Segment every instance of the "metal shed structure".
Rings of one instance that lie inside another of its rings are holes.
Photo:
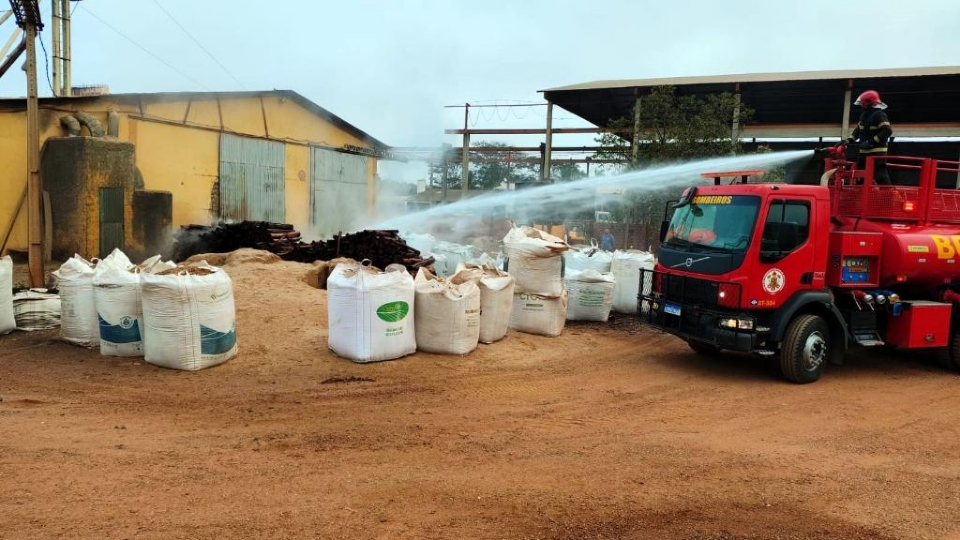
[[[919,155],[955,160],[960,156],[960,142],[941,139],[945,137],[960,137],[960,66],[897,69],[818,71],[626,80],[603,80],[541,90],[550,109],[556,105],[600,127],[607,127],[614,119],[634,118],[633,132],[622,135],[636,140],[642,129],[633,111],[643,108],[643,97],[656,87],[673,86],[680,95],[703,95],[725,92],[734,93],[743,105],[755,111],[749,123],[741,125],[735,113],[731,121],[731,131],[751,148],[759,138],[774,149],[801,149],[822,145],[822,139],[834,140],[849,134],[860,113],[852,104],[860,92],[869,89],[877,89],[889,107],[888,112],[895,128],[891,153]],[[547,113],[547,148],[551,146],[551,113]],[[911,138],[911,142],[898,142],[896,138]]]
[[[643,96],[656,86],[674,86],[680,94],[704,94],[730,92],[740,96],[742,103],[755,111],[751,124],[740,126],[740,136],[748,138],[836,137],[845,132],[850,121],[855,121],[858,113],[851,104],[859,93],[868,89],[878,89],[888,105],[899,137],[929,137],[960,136],[960,66],[877,70],[823,71],[730,75],[699,77],[598,81],[542,90],[545,99],[599,126],[605,126],[613,119],[632,116],[635,105],[642,107]]]

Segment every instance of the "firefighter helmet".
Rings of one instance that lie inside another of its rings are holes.
[[[879,93],[874,90],[868,90],[860,94],[855,103],[855,105],[861,105],[864,109],[875,108],[885,109],[886,105],[881,101]]]

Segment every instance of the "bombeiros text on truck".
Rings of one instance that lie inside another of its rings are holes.
[[[711,355],[726,349],[778,357],[784,378],[801,384],[819,379],[827,362],[840,363],[849,348],[888,346],[906,350],[923,349],[939,355],[949,366],[960,370],[960,191],[957,187],[960,162],[888,155],[867,158],[862,170],[846,158],[845,145],[821,150],[826,168],[819,185],[747,184],[751,171],[704,174],[715,179],[714,184],[688,188],[672,208],[673,216],[663,223],[657,268],[641,273],[640,316],[648,324],[684,339],[696,353]],[[874,170],[879,159],[896,175],[893,185],[875,183]]]

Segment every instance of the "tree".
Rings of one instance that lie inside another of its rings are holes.
[[[640,133],[636,159],[630,151],[630,142],[620,133],[603,133],[595,140],[603,148],[595,154],[597,158],[615,160],[630,168],[644,164],[736,154],[742,151],[739,140],[732,137],[732,122],[738,103],[737,97],[729,93],[712,94],[702,97],[691,95],[678,95],[675,88],[671,86],[655,87],[649,95],[642,96],[640,104]],[[634,114],[632,110],[628,118],[611,119],[607,126],[617,128],[632,128]],[[747,123],[754,111],[741,105],[739,112],[739,123]]]
[[[509,146],[501,142],[477,141],[473,146],[503,148],[503,150],[481,152],[471,151],[469,157],[470,162],[468,186],[472,190],[485,190],[494,189],[506,183],[530,181],[537,177],[538,165],[524,162],[518,162],[522,155],[508,150]],[[462,179],[462,156],[459,151],[449,150],[446,156],[446,167],[447,189],[452,190],[460,190]],[[441,153],[430,167],[431,187],[441,188],[444,175],[443,155]]]
[[[603,133],[595,140],[601,148],[595,155],[598,159],[615,160],[617,169],[630,169],[671,161],[679,161],[742,153],[742,148],[739,139],[733,137],[732,123],[738,103],[737,97],[729,93],[712,94],[702,97],[691,95],[679,95],[673,86],[656,87],[640,101],[640,135],[635,159],[631,147],[631,141],[621,133]],[[618,203],[611,206],[611,214],[616,221],[635,223],[657,224],[663,219],[665,206],[679,197],[682,188],[627,191]],[[632,110],[628,117],[611,120],[606,126],[616,128],[632,128],[634,115]],[[754,111],[741,105],[739,111],[739,121],[742,125],[750,120]]]
[[[579,180],[586,177],[586,174],[579,164],[575,163],[552,163],[550,168],[552,180],[563,182]]]

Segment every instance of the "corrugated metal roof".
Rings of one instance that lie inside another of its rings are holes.
[[[601,80],[541,90],[539,92],[549,92],[619,88],[696,85],[701,84],[733,84],[737,83],[851,79],[903,77],[944,75],[960,75],[960,66],[883,69],[813,71],[743,74],[708,76],[681,77],[623,80]]]
[[[277,96],[284,97],[296,102],[313,113],[349,133],[369,143],[377,149],[387,151],[391,147],[373,137],[364,131],[298,93],[292,90],[271,90],[267,91],[193,92],[122,93],[91,96],[61,97],[46,97],[39,100],[41,105],[52,104],[62,104],[78,101],[95,101],[101,99],[112,99],[120,101],[129,100],[134,101],[139,100],[164,101],[242,98],[246,97]],[[21,109],[26,107],[26,100],[22,97],[14,98],[0,98],[0,110]]]

